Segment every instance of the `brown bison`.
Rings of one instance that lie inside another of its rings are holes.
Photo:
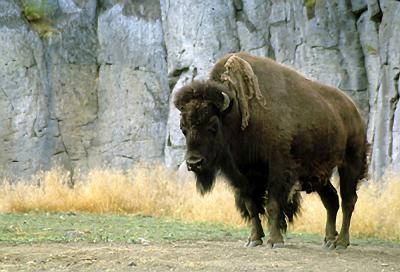
[[[295,71],[268,58],[256,57],[243,52],[227,55],[217,62],[210,72],[209,79],[205,81],[195,81],[181,88],[176,94],[174,103],[181,113],[181,129],[186,138],[187,151],[185,158],[188,170],[195,172],[197,188],[203,194],[212,190],[217,173],[224,175],[234,190],[236,205],[243,218],[251,222],[251,233],[246,245],[251,247],[261,245],[264,234],[259,215],[267,214],[270,234],[266,245],[272,248],[283,246],[283,234],[287,228],[287,221],[291,222],[299,210],[300,198],[300,191],[314,192],[318,193],[327,211],[327,216],[324,245],[329,248],[346,248],[349,244],[349,229],[351,218],[357,199],[356,191],[359,180],[363,178],[366,171],[366,156],[367,150],[366,127],[355,105],[349,97],[336,88],[328,86],[306,78]],[[339,203],[337,191],[331,183],[330,178],[336,166],[340,176],[340,192],[342,200],[343,221],[339,235],[336,230],[336,219]]]

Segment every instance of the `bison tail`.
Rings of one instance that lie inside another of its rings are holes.
[[[366,139],[365,139],[363,144],[360,144],[360,146],[357,151],[356,147],[350,147],[346,154],[347,158],[348,156],[347,163],[351,164],[355,168],[357,172],[357,176],[354,177],[356,180],[357,185],[359,185],[361,181],[362,181],[369,178],[369,173],[368,173],[370,161],[371,159],[371,146]]]
[[[368,174],[369,166],[371,161],[372,155],[372,148],[370,142],[369,144],[367,140],[365,140],[365,144],[364,147],[365,149],[363,157],[363,167],[361,175],[359,179],[360,180],[369,178]]]

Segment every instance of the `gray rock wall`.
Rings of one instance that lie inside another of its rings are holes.
[[[52,139],[48,136],[54,125],[50,120],[50,114],[48,105],[49,97],[49,88],[45,82],[47,65],[44,61],[44,46],[38,35],[34,32],[20,15],[20,9],[14,1],[0,1],[0,8],[0,134],[0,168],[8,174],[29,172],[31,168],[38,169],[43,165],[48,164],[51,156],[47,151],[49,143]]]
[[[377,84],[374,89],[371,88],[371,96],[375,97],[371,102],[371,112],[374,116],[371,120],[370,125],[373,137],[373,152],[371,164],[371,170],[376,176],[380,176],[386,167],[390,166],[396,171],[400,171],[400,84],[399,78],[400,74],[400,1],[382,1],[380,5],[383,13],[382,20],[377,29],[378,42],[375,46],[377,54],[379,55],[379,66]],[[369,34],[365,33],[366,37]]]
[[[77,170],[84,172],[91,168],[100,167],[128,168],[140,160],[163,160],[169,96],[166,55],[161,18],[160,2],[156,1],[136,1],[132,2],[87,0],[83,1],[65,0],[46,1],[42,0],[24,2],[13,0],[1,0],[0,6],[0,142],[2,175],[13,176],[28,176],[40,170],[46,170],[58,164],[72,171]],[[24,3],[36,3],[47,2],[52,8],[52,13],[43,15],[44,19],[28,21],[24,13]]]
[[[204,79],[213,63],[225,53],[244,50],[260,56],[268,56],[297,69],[307,76],[338,87],[354,98],[368,123],[368,137],[372,144],[371,173],[378,178],[388,166],[400,172],[400,109],[399,102],[400,46],[400,2],[393,0],[317,0],[313,1],[295,0],[209,0],[202,1],[165,0],[1,0],[0,6],[0,175],[15,176],[28,176],[40,170],[46,170],[58,164],[70,169],[84,171],[96,167],[109,167],[125,169],[140,161],[164,161],[167,166],[176,167],[183,161],[184,141],[179,129],[179,114],[171,104],[171,98],[179,87],[194,79]],[[27,4],[46,4],[39,15],[28,13]]]
[[[131,167],[133,163],[143,160],[162,160],[168,110],[168,98],[169,94],[166,57],[161,20],[160,2],[153,0],[143,0],[125,4],[113,3],[100,12],[97,29],[99,45],[98,56],[99,71],[98,80],[98,110],[96,126],[96,134],[88,150],[90,168],[101,165],[125,169]]]

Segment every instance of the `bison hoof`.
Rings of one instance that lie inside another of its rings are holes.
[[[347,246],[339,245],[337,245],[335,249],[338,250],[346,250],[347,248]]]
[[[263,244],[263,241],[261,239],[255,240],[250,240],[250,237],[245,245],[245,247],[255,247],[259,246]]]
[[[331,250],[335,249],[335,245],[333,240],[325,240],[323,246],[323,248]]]
[[[267,243],[267,247],[271,249],[285,248],[284,247],[284,243],[282,242],[275,242],[275,243],[271,241],[268,241]]]
[[[323,246],[325,249],[332,250],[343,250],[347,249],[347,246],[345,246],[337,242],[337,241],[328,240],[326,241],[325,241]]]

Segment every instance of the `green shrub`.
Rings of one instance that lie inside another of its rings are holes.
[[[26,18],[30,23],[32,29],[38,33],[40,37],[45,38],[50,36],[53,34],[58,32],[54,25],[54,19],[58,6],[57,0],[22,0],[23,13]]]
[[[305,1],[305,6],[308,8],[314,8],[316,3],[316,0],[305,0],[304,3]]]
[[[368,43],[365,47],[367,51],[369,54],[377,56],[378,54],[378,50],[373,46],[369,44]]]
[[[306,8],[307,12],[307,16],[309,20],[310,19],[314,17],[315,15],[315,10],[316,0],[304,0],[304,4]]]
[[[54,3],[50,0],[23,0],[22,5],[23,3],[23,13],[25,17],[26,17],[28,21],[36,21],[48,19],[54,16],[56,9],[56,7]]]

